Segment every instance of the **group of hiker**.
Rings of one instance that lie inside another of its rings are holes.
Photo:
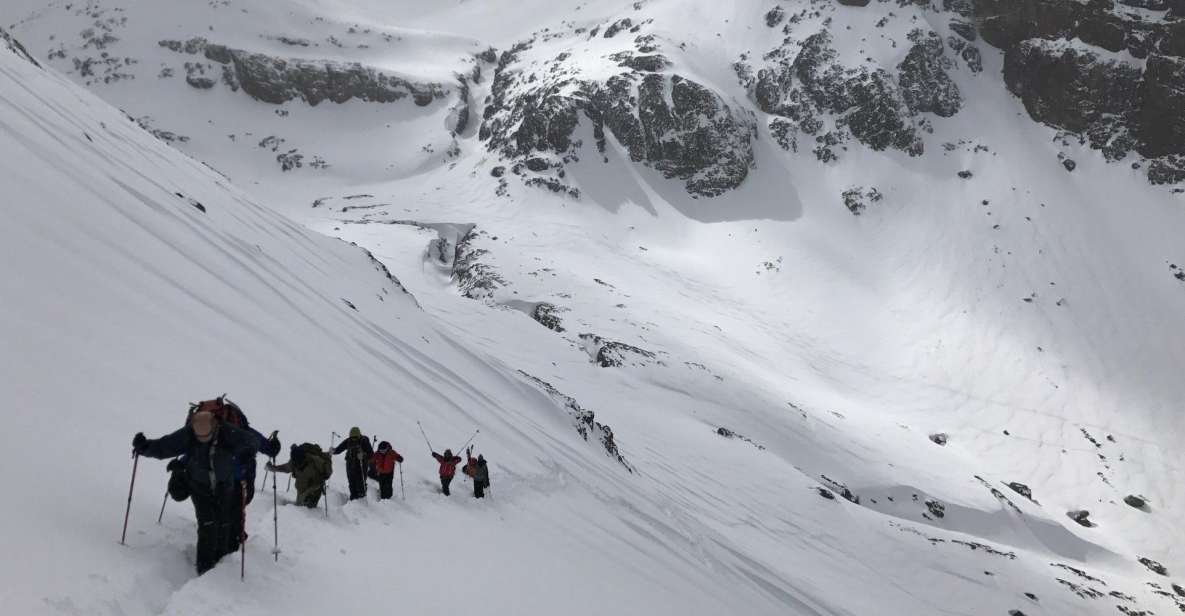
[[[212,568],[223,556],[237,551],[245,540],[245,511],[255,494],[256,456],[259,452],[273,460],[265,465],[266,472],[291,474],[297,490],[296,504],[315,509],[327,491],[327,483],[332,473],[332,455],[345,454],[350,500],[366,498],[368,477],[379,484],[379,498],[385,500],[393,498],[394,477],[398,465],[401,481],[403,457],[385,440],[380,442],[376,451],[358,427],[350,428],[347,438],[328,451],[311,442],[291,445],[288,461],[280,465],[274,462],[282,447],[276,430],[267,437],[250,426],[242,409],[224,396],[191,405],[183,428],[157,439],[150,439],[137,432],[132,442],[134,458],[172,459],[167,468],[170,473],[167,492],[176,501],[191,499],[198,524],[196,567],[199,575]],[[453,454],[451,448],[437,454],[424,434],[433,458],[438,462],[441,491],[447,497],[459,463],[466,462],[461,471],[473,480],[474,498],[483,498],[489,486],[489,472],[484,456],[473,457],[473,446],[465,448],[467,460]],[[126,539],[127,518],[125,514],[124,533]]]

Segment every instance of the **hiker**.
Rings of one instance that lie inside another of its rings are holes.
[[[460,457],[453,455],[451,449],[446,449],[443,456],[432,450],[432,456],[440,463],[439,472],[443,495],[450,496],[449,486],[455,474],[456,469],[456,465],[462,461]]]
[[[326,492],[326,483],[332,473],[332,457],[322,450],[320,446],[314,443],[304,443],[300,445],[292,445],[290,449],[290,458],[287,463],[276,465],[270,462],[265,467],[268,471],[293,474],[297,491],[296,504],[310,508],[317,508],[320,497]]]
[[[395,464],[403,462],[403,457],[393,449],[388,441],[381,441],[377,451],[373,454],[372,463],[380,489],[380,499],[390,499],[393,494],[393,481],[395,470]]]
[[[489,487],[489,477],[487,464],[484,456],[480,454],[475,460],[472,455],[472,445],[467,450],[467,455],[468,461],[463,470],[473,479],[474,498],[484,498],[485,494],[485,489]]]
[[[184,471],[198,524],[196,566],[199,576],[209,570],[225,555],[237,550],[242,536],[243,494],[249,490],[240,473],[254,457],[259,447],[259,440],[250,433],[218,420],[213,412],[199,407],[189,418],[186,426],[158,439],[149,439],[141,432],[136,434],[132,442],[133,450],[138,455],[159,459],[173,458],[184,455]]]
[[[249,433],[258,440],[258,451],[267,457],[274,458],[281,451],[281,443],[278,438],[278,431],[274,431],[267,437],[251,426],[245,414],[238,405],[222,396],[213,400],[205,401],[192,406],[189,413],[202,409],[210,411],[220,423],[226,423]],[[183,471],[187,463],[185,455],[169,463],[167,469],[171,474],[168,486],[169,495],[178,502],[188,499],[188,491],[184,488]],[[256,475],[256,459],[252,457],[240,470],[240,478],[250,486],[254,486]],[[249,505],[254,498],[255,490],[251,489],[247,492],[245,505]]]
[[[348,452],[346,458],[346,468],[351,500],[363,498],[366,496],[366,469],[369,464],[374,453],[370,441],[363,435],[358,427],[352,427],[349,432],[349,436],[333,449],[333,454]]]

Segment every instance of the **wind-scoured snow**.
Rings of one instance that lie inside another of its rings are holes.
[[[188,136],[169,147],[90,94],[0,46],[0,182],[6,201],[0,233],[0,335],[10,424],[0,445],[11,485],[3,542],[21,556],[0,564],[0,606],[13,613],[314,613],[332,610],[505,614],[1096,614],[1184,609],[1182,514],[1185,285],[1172,274],[1185,264],[1185,201],[1131,169],[1031,121],[1001,82],[1002,55],[983,45],[982,73],[958,59],[947,71],[963,99],[955,116],[915,115],[924,155],[874,151],[853,138],[836,148],[837,160],[783,149],[733,68],[829,27],[841,66],[897,68],[917,27],[948,36],[947,15],[888,2],[857,9],[828,2],[334,2],[134,2],[20,7],[14,30],[43,65],[68,72],[84,42],[59,59],[51,51],[100,17],[128,17],[113,33],[136,78],[106,84],[69,74],[150,127]],[[480,54],[537,37],[518,70],[534,70],[566,50],[576,77],[603,78],[615,70],[597,59],[646,33],[660,41],[672,67],[759,119],[752,170],[734,192],[694,199],[679,181],[635,161],[612,135],[602,156],[586,116],[573,132],[582,142],[564,177],[579,199],[525,186],[473,131],[450,131],[464,73],[476,126],[496,67]],[[337,465],[329,515],[288,505],[281,476],[280,562],[271,562],[271,495],[261,492],[249,510],[246,584],[239,583],[237,554],[204,577],[192,579],[192,507],[168,502],[162,526],[154,524],[164,489],[163,463],[142,459],[127,546],[117,545],[134,431],[156,436],[179,426],[186,402],[230,392],[258,429],[322,444],[355,424],[405,454],[407,501],[344,503],[344,471]],[[187,60],[156,41],[196,37],[252,52],[371,66],[450,90],[443,100],[269,105],[219,84],[202,90],[157,73]],[[420,419],[439,451],[479,429],[478,448],[490,459],[494,498],[475,502],[460,482],[445,500],[415,422]],[[294,147],[330,166],[281,171],[275,157]],[[775,4],[800,17],[789,36],[763,18]],[[607,39],[587,34],[627,19],[642,29]],[[1066,514],[1089,509],[1089,529]],[[1123,503],[1129,494],[1148,500],[1144,510]],[[1165,565],[1167,577],[1153,572],[1140,558]],[[844,194],[862,198],[858,217]]]

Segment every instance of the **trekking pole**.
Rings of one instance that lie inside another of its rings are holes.
[[[245,514],[246,500],[246,481],[240,482],[240,501],[241,521],[240,530],[241,558],[241,581],[245,581],[245,548],[246,534],[245,530],[246,518]]]
[[[162,504],[158,518],[158,526],[162,523],[163,518],[163,514],[168,497],[168,489],[167,489],[162,500]]]
[[[399,463],[399,467],[401,486],[401,496],[402,500],[406,500],[406,496],[405,492],[403,476],[402,469],[402,463]]]
[[[325,516],[328,520],[329,510],[329,501],[327,489],[327,479],[323,484],[323,495],[325,506]]]
[[[425,433],[421,424],[417,419],[417,425],[418,425],[422,435],[423,436],[431,451],[435,451]]]
[[[266,481],[268,472],[266,468],[265,467],[265,472],[263,474],[261,484],[259,491],[262,492],[265,490],[266,485]]]
[[[273,482],[273,512],[274,534],[274,548],[273,553],[275,561],[278,562],[278,555],[280,551],[278,545],[278,500],[276,474],[273,470],[272,474]],[[273,466],[275,462],[275,457],[271,457]]]
[[[289,477],[288,488],[287,486],[286,492],[290,492],[291,491],[292,481],[292,476],[290,473]]]
[[[123,527],[123,531],[121,537],[120,545],[126,545],[126,534],[134,487],[134,483],[138,465],[139,453],[133,452],[133,467],[127,503],[127,508],[125,512],[125,519]]]
[[[476,437],[480,430],[477,430],[460,448],[455,451],[464,451],[469,444]]]

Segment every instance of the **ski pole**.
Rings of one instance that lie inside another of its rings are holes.
[[[417,425],[418,425],[422,435],[423,436],[431,451],[435,451],[425,433],[421,424],[417,419]]]
[[[403,476],[402,469],[402,463],[399,463],[399,467],[401,486],[401,498],[406,501],[406,496],[405,492]]]
[[[454,451],[464,451],[469,444],[476,437],[480,430],[477,430],[460,448]]]
[[[246,518],[245,514],[246,500],[246,481],[240,482],[240,501],[241,521],[240,530],[241,558],[241,581],[245,581],[245,548],[246,534],[245,530]]]
[[[277,484],[275,471],[272,471],[273,485],[273,512],[274,534],[274,548],[273,553],[275,561],[278,562],[278,555],[280,551],[278,547],[278,507]],[[272,464],[275,465],[275,458],[272,456]]]
[[[266,481],[268,472],[266,468],[265,467],[265,472],[263,474],[261,484],[259,491],[262,492],[265,490],[266,485]]]
[[[329,502],[327,488],[327,480],[323,485],[323,495],[325,507],[325,516],[328,520],[329,510]]]
[[[168,497],[168,489],[167,489],[162,500],[162,504],[158,518],[158,525],[162,523],[163,518],[163,514]]]
[[[126,545],[126,534],[134,487],[134,483],[138,465],[139,453],[135,452],[133,454],[133,467],[127,503],[127,508],[125,512],[125,519],[123,527],[123,531],[121,537],[120,545]]]

